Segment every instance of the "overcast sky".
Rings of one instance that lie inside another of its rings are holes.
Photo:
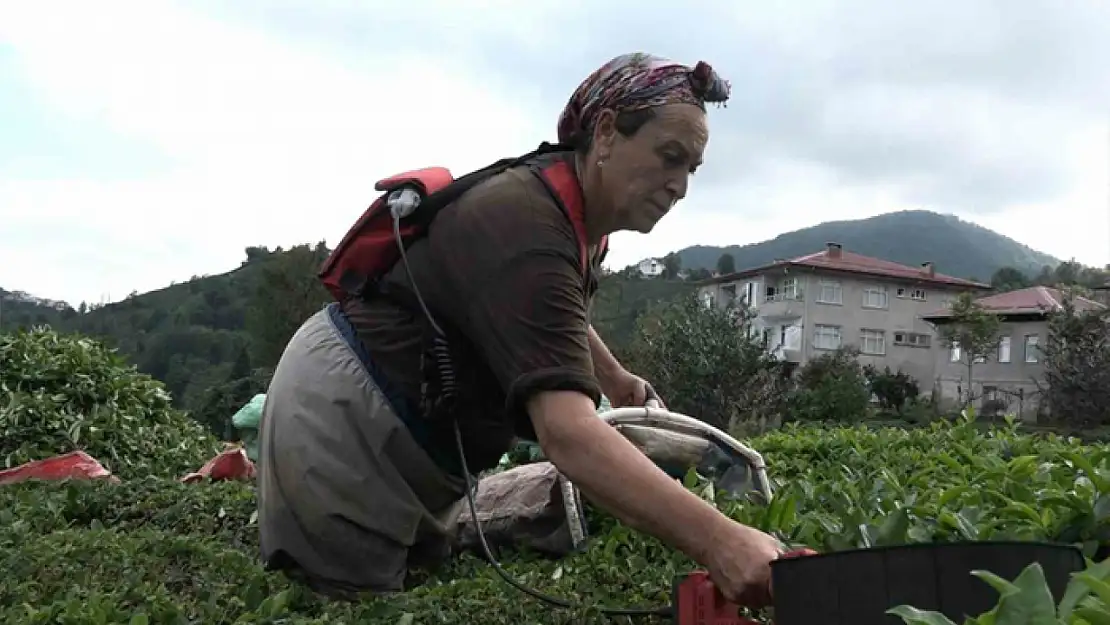
[[[640,49],[693,64],[706,59],[734,84],[729,107],[710,110],[711,138],[705,166],[693,180],[689,196],[648,236],[625,232],[614,237],[610,264],[619,267],[692,244],[744,244],[824,221],[918,208],[956,214],[1059,257],[1100,265],[1110,262],[1110,3],[1089,0],[915,2],[798,0],[764,5],[750,2],[506,1],[256,0],[0,3],[0,287],[73,302],[111,300],[239,266],[247,246],[337,241],[372,198],[374,180],[400,170],[439,162],[459,174],[554,139],[555,120],[568,95],[585,75],[616,54]]]

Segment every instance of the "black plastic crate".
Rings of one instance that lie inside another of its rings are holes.
[[[902,619],[884,613],[890,608],[905,604],[924,610],[939,611],[958,623],[968,616],[975,616],[994,608],[999,594],[983,580],[971,575],[972,570],[987,570],[1011,581],[1032,562],[1040,562],[1055,599],[1059,601],[1072,573],[1083,570],[1086,566],[1081,551],[1073,546],[1033,542],[1001,541],[919,544],[838,552],[776,561],[772,565],[776,625],[902,625]]]

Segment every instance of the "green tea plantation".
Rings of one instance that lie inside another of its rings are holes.
[[[509,588],[483,560],[464,555],[436,573],[420,574],[420,585],[403,595],[354,603],[325,601],[258,565],[254,488],[251,484],[229,482],[181,484],[175,478],[199,465],[219,446],[167,405],[157,383],[141,376],[95,342],[41,331],[0,337],[0,445],[9,467],[30,458],[85,448],[122,478],[122,482],[21,483],[0,487],[0,623],[96,625],[102,624],[357,623],[394,624],[665,623],[665,619],[606,618],[593,611],[597,605],[652,607],[668,603],[673,577],[694,567],[686,558],[590,509],[591,547],[585,552],[556,562],[526,553],[502,553],[505,568],[523,582],[546,593],[580,600],[582,609],[556,610]],[[691,475],[685,484],[735,518],[775,533],[787,543],[828,551],[899,543],[1003,538],[1059,540],[1079,544],[1092,557],[1110,537],[1110,449],[1056,436],[1027,434],[1014,424],[989,428],[966,421],[914,429],[851,427],[787,427],[749,442],[767,458],[777,497],[765,508],[721,499],[707,483]],[[998,625],[1039,622],[1098,623],[1096,616],[1110,616],[1096,598],[1091,598],[1068,620],[981,620]],[[906,610],[907,622],[944,622],[926,619]]]

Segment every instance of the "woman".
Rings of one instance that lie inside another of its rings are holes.
[[[409,567],[436,563],[450,554],[451,538],[465,492],[454,433],[449,422],[427,418],[422,360],[426,355],[424,316],[406,294],[414,282],[432,317],[449,330],[458,386],[451,417],[458,422],[468,470],[474,473],[495,465],[515,436],[538,440],[548,457],[586,496],[631,526],[662,539],[706,567],[727,598],[758,605],[766,602],[770,561],[780,553],[776,539],[732,521],[683,488],[595,415],[602,392],[617,406],[643,405],[651,391],[647,383],[618,363],[588,322],[589,302],[596,288],[597,257],[583,276],[577,234],[568,216],[529,167],[516,167],[475,186],[437,216],[428,236],[408,248],[408,268],[396,267],[382,281],[387,296],[351,298],[310,318],[292,338],[274,374],[261,421],[259,519],[263,559],[272,567],[288,570],[324,593],[339,595],[356,591],[388,592],[402,590]],[[585,80],[572,95],[558,122],[558,142],[568,149],[549,156],[573,165],[584,203],[584,236],[592,248],[610,233],[625,229],[649,233],[686,193],[689,177],[701,164],[708,137],[705,103],[727,101],[728,87],[705,62],[691,68],[643,53],[615,57]]]

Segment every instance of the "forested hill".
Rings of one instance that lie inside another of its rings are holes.
[[[322,243],[272,251],[262,247],[247,248],[243,265],[224,274],[200,277],[104,306],[67,308],[6,292],[0,295],[0,331],[44,324],[105,339],[143,371],[165,382],[179,406],[192,410],[201,421],[212,419],[213,426],[261,389],[267,370],[275,365],[287,341],[304,319],[332,299],[316,279],[316,271],[329,251]],[[595,325],[616,349],[630,338],[636,316],[652,303],[694,288],[691,283],[675,279],[648,280],[629,275],[614,274],[604,277],[594,307]]]
[[[46,323],[64,331],[75,331],[105,339],[145,372],[165,382],[178,404],[215,429],[252,394],[264,390],[267,371],[275,365],[288,339],[304,319],[331,299],[314,275],[329,250],[322,243],[285,250],[249,247],[241,266],[221,275],[199,277],[104,306],[72,308],[28,294],[0,290],[0,331]],[[842,243],[848,250],[910,264],[933,260],[942,272],[994,282],[999,289],[1020,288],[1029,284],[1102,284],[1106,273],[1065,262],[1046,272],[1040,263],[1056,264],[1056,260],[984,229],[933,213],[898,213],[863,221],[826,224],[781,236],[759,245],[733,248],[737,268],[819,251],[829,239]],[[596,327],[619,355],[633,335],[636,317],[655,301],[669,299],[695,288],[693,281],[709,273],[695,270],[684,281],[672,255],[665,276],[647,280],[629,268],[603,277],[592,315]],[[689,257],[683,268],[716,267],[723,249],[701,247],[682,251]],[[1006,265],[1012,262],[1026,269],[1023,273]]]
[[[952,216],[926,211],[902,211],[859,220],[829,222],[780,235],[770,240],[749,245],[723,247],[693,246],[678,251],[682,267],[688,269],[714,269],[723,253],[731,254],[738,270],[770,263],[777,259],[787,259],[821,251],[828,242],[837,242],[852,252],[913,266],[926,262],[934,262],[938,272],[959,277],[986,281],[1001,267],[1013,267],[1032,277],[1038,276],[1046,265],[1053,269],[1060,260],[990,230]]]

